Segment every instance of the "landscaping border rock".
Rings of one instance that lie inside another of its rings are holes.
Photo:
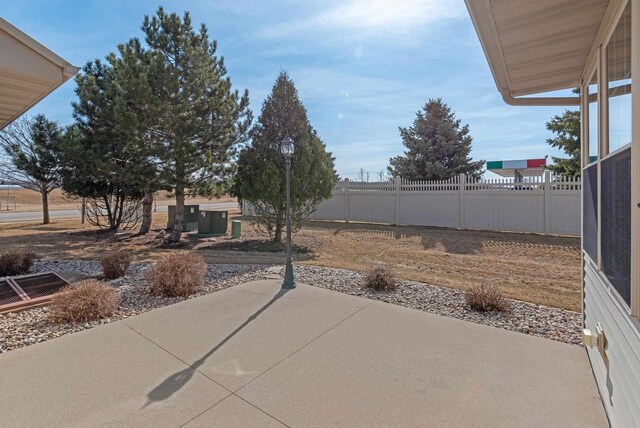
[[[152,265],[148,263],[137,263],[130,266],[125,276],[108,282],[118,290],[121,298],[118,311],[111,317],[93,322],[78,324],[54,324],[48,319],[49,307],[28,309],[20,312],[0,315],[0,354],[67,334],[87,329],[176,303],[180,301],[207,294],[253,280],[262,279],[266,276],[269,266],[259,265],[236,265],[232,264],[208,265],[205,281],[205,287],[197,293],[187,298],[167,298],[151,294],[144,278],[145,273]],[[52,271],[77,271],[90,277],[98,277],[101,273],[100,261],[59,261],[37,260],[29,273]]]
[[[466,307],[464,291],[441,287],[411,281],[399,280],[397,289],[392,291],[376,291],[363,287],[363,273],[355,271],[324,267],[299,265],[294,268],[296,281],[353,295],[369,298],[436,314],[487,325],[576,345],[582,345],[581,333],[582,325],[580,313],[567,310],[511,300],[512,308],[510,312],[478,312]]]

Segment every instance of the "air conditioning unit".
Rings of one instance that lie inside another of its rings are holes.
[[[223,211],[201,210],[198,219],[198,234],[203,235],[223,235],[227,233],[228,211]]]
[[[199,205],[184,205],[183,227],[183,231],[187,232],[194,231],[198,229],[199,214]],[[175,205],[168,205],[168,218],[167,229],[172,229],[175,221],[176,207]]]

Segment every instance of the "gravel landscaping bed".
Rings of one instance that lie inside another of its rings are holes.
[[[73,325],[69,324],[56,325],[48,320],[48,307],[29,309],[21,312],[0,315],[0,353],[23,347],[67,334],[87,329],[182,301],[187,298],[166,298],[151,294],[144,278],[145,273],[152,265],[145,263],[130,265],[126,276],[109,282],[119,291],[121,299],[118,311],[111,317],[99,321]],[[264,278],[269,266],[259,265],[228,265],[209,265],[206,277],[206,286],[191,298],[221,290],[241,283]],[[49,261],[37,260],[29,273],[52,271],[75,270],[91,277],[96,277],[101,274],[100,261]]]
[[[379,292],[362,287],[362,273],[349,270],[310,266],[295,266],[296,281],[353,295],[365,297],[424,311],[474,322],[572,344],[581,345],[581,315],[576,312],[512,300],[512,311],[508,313],[482,313],[471,310],[465,305],[464,291],[427,285],[423,283],[399,280],[399,286],[395,291]]]
[[[322,267],[298,265],[295,269],[296,281],[353,295],[374,299],[415,309],[572,344],[581,345],[581,315],[575,312],[512,300],[512,311],[508,313],[482,313],[471,310],[465,306],[463,291],[429,285],[417,282],[400,280],[398,290],[387,292],[379,292],[362,287],[362,273],[350,270]],[[151,294],[144,278],[145,272],[151,267],[148,263],[131,264],[125,277],[109,282],[120,292],[120,306],[114,316],[99,321],[73,325],[69,324],[55,325],[48,320],[48,307],[37,308],[0,316],[0,353],[23,347],[67,334],[87,329],[182,301],[187,298],[166,298]],[[273,271],[266,265],[224,264],[208,266],[205,288],[190,298],[207,294],[253,280],[262,279]],[[30,272],[75,270],[91,277],[97,277],[102,272],[99,261],[49,261],[37,260]]]

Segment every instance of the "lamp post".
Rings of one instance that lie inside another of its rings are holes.
[[[290,177],[291,161],[294,151],[294,141],[288,136],[282,140],[280,148],[282,154],[285,159],[286,169],[286,216],[287,238],[287,256],[285,270],[284,281],[282,285],[282,289],[291,289],[296,288],[292,264],[291,235],[291,219],[290,196]]]

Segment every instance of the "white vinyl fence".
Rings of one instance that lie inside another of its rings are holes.
[[[321,203],[311,218],[315,220],[349,221],[406,225],[428,226],[497,231],[510,231],[552,234],[580,235],[581,214],[581,178],[552,177],[548,171],[544,177],[528,177],[524,183],[518,183],[505,179],[470,181],[463,175],[447,181],[430,181],[410,182],[400,179],[382,183],[368,183],[344,181],[338,182],[330,199]],[[245,213],[250,214],[250,207],[246,207]]]

